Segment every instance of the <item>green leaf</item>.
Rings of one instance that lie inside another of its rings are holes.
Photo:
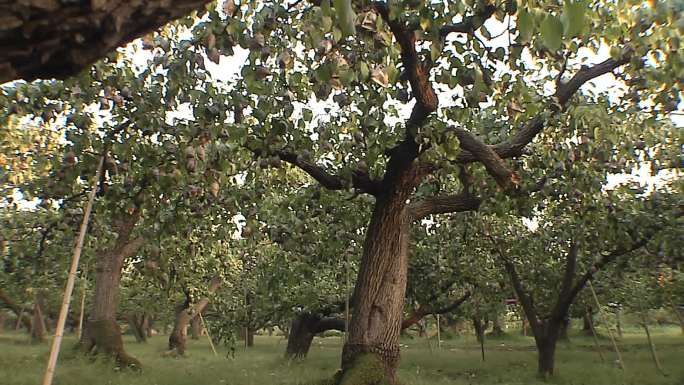
[[[561,19],[563,26],[563,35],[570,38],[581,35],[585,27],[585,11],[586,5],[581,1],[566,0]]]
[[[521,9],[518,14],[517,21],[517,27],[519,34],[519,41],[523,44],[528,42],[531,38],[534,28],[534,21],[531,14],[525,9]]]
[[[337,21],[340,28],[345,36],[351,36],[355,34],[355,22],[356,16],[352,8],[351,0],[333,0],[334,7],[337,15]]]
[[[546,16],[541,25],[540,30],[541,35],[544,45],[549,49],[553,51],[557,50],[561,47],[562,41],[563,30],[563,26],[559,18],[555,16],[550,15]]]

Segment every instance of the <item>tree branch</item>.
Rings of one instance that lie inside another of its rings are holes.
[[[440,28],[440,36],[443,38],[452,33],[463,33],[472,34],[483,25],[485,21],[491,17],[495,12],[497,8],[494,4],[486,4],[485,6],[478,10],[473,15],[465,17],[462,21],[458,23],[445,25]]]
[[[341,176],[328,173],[324,168],[293,153],[284,151],[277,151],[276,153],[282,160],[299,168],[308,174],[328,190],[342,190],[347,188],[347,183]],[[373,195],[377,195],[381,192],[381,187],[379,182],[372,179],[366,171],[356,170],[352,174],[352,186],[361,191]]]
[[[411,90],[416,101],[407,124],[407,129],[410,131],[422,125],[430,114],[436,110],[438,106],[438,100],[435,92],[429,79],[429,68],[424,66],[420,61],[416,49],[416,41],[414,31],[407,27],[399,20],[390,18],[389,10],[387,4],[378,2],[374,6],[377,11],[385,22],[389,25],[391,31],[400,47],[402,64],[411,86]]]
[[[483,164],[488,172],[505,191],[517,185],[519,179],[515,173],[509,169],[503,160],[492,147],[485,144],[468,131],[457,127],[451,127],[450,129],[455,132],[460,144],[461,148],[469,152],[475,156],[479,162]]]
[[[630,50],[617,60],[611,58],[593,66],[583,66],[569,81],[564,83],[560,82],[558,87],[554,95],[558,105],[550,107],[554,113],[563,108],[582,85],[595,78],[610,72],[623,65],[628,64],[632,55]],[[544,113],[542,112],[528,121],[522,129],[505,141],[494,145],[490,146],[499,157],[504,159],[521,156],[524,147],[530,143],[539,132],[541,132],[545,125]],[[456,163],[469,163],[479,161],[477,155],[467,150],[460,153],[457,157]]]
[[[438,196],[430,197],[411,203],[408,208],[412,220],[419,220],[429,215],[448,213],[470,211],[477,210],[481,202],[480,199],[466,192],[454,195],[446,196]]]

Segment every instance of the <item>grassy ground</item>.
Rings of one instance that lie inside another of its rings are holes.
[[[66,338],[54,384],[65,385],[235,385],[304,384],[331,377],[338,367],[342,341],[338,337],[317,338],[306,361],[292,364],[281,359],[286,343],[281,337],[256,336],[255,347],[248,349],[238,348],[234,359],[226,358],[226,350],[221,350],[218,357],[214,357],[206,340],[189,341],[188,358],[166,358],[161,356],[166,343],[166,336],[155,336],[146,344],[138,344],[127,336],[125,342],[127,351],[143,361],[144,369],[141,373],[113,370],[111,363],[91,360],[75,354],[71,348],[75,342],[73,338]],[[471,335],[443,341],[441,349],[423,339],[403,339],[400,377],[405,385],[445,385],[542,384],[536,377],[536,354],[531,338],[518,336],[518,332],[511,332],[510,336],[499,339],[489,339],[486,343],[486,361],[481,361],[479,346]],[[635,329],[620,341],[626,368],[624,373],[615,366],[608,339],[601,340],[608,364],[602,364],[590,338],[572,335],[570,344],[559,344],[557,355],[558,375],[548,382],[555,384],[617,385],[622,384],[647,385],[684,385],[684,338],[677,328],[654,328],[656,346],[667,375],[663,376],[655,370],[644,336]],[[48,345],[28,345],[26,335],[0,331],[0,385],[34,385],[40,383],[47,358]]]

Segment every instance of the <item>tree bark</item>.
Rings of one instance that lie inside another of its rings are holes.
[[[570,341],[568,333],[571,325],[571,320],[569,317],[565,317],[561,322],[560,327],[558,340],[565,342],[569,342]]]
[[[33,316],[31,332],[31,342],[35,344],[41,343],[45,343],[45,333],[46,329],[43,315],[42,296],[39,292],[35,296],[35,301],[33,311]]]
[[[347,341],[343,348],[341,381],[359,375],[353,372],[364,370],[379,372],[365,378],[376,378],[367,382],[378,381],[377,376],[391,384],[397,383],[396,372],[399,359],[399,341],[406,284],[410,217],[405,209],[408,195],[412,190],[411,185],[407,191],[398,187],[393,193],[378,197],[374,209],[368,228],[361,262],[353,297],[353,312]]]
[[[119,366],[135,368],[140,368],[142,363],[125,352],[120,328],[116,320],[116,316],[119,299],[119,288],[123,264],[125,259],[135,254],[144,243],[144,238],[130,239],[131,234],[139,218],[139,213],[137,212],[132,215],[128,215],[123,219],[115,224],[118,236],[112,248],[100,254],[97,261],[95,279],[95,287],[91,304],[92,308],[80,341],[82,351],[89,353],[101,353],[113,357]]]
[[[24,309],[5,292],[0,287],[0,299],[8,308],[14,312],[17,317],[18,321],[17,325],[22,324],[28,329],[26,330],[31,330],[31,318],[25,314]]]
[[[201,335],[201,323],[198,314],[191,319],[190,324],[191,335],[191,339],[195,340],[199,340]]]
[[[302,312],[295,317],[292,322],[286,350],[285,357],[289,359],[302,359],[306,357],[312,343],[314,336],[319,333],[329,330],[335,330],[344,331],[345,324],[345,320],[341,318],[327,317],[323,317],[317,314],[313,314],[309,312]]]
[[[122,2],[118,1],[22,1],[0,2],[0,44],[3,48],[0,52],[0,84],[15,79],[33,80],[37,78],[62,78],[74,75],[119,46],[156,29],[172,20],[202,9],[207,0],[178,0],[173,2],[155,1]]]
[[[583,325],[582,330],[583,334],[588,336],[593,334],[592,333],[592,327],[594,323],[593,320],[593,313],[591,307],[589,307],[585,313],[583,315]]]
[[[484,341],[484,336],[487,324],[483,322],[481,318],[477,317],[472,317],[472,319],[474,330],[478,343],[483,343]]]
[[[177,306],[175,313],[174,327],[169,337],[169,354],[173,353],[184,356],[186,348],[188,326],[192,319],[202,312],[206,307],[211,299],[207,296],[202,298],[195,304],[191,306],[191,299],[186,294],[186,300]],[[208,293],[213,294],[219,289],[221,282],[219,278],[215,276],[212,280],[209,286]]]
[[[147,318],[146,314],[134,313],[129,313],[126,317],[128,323],[135,338],[137,342],[142,343],[147,342],[147,334],[145,328],[146,328]]]
[[[546,332],[542,335],[538,337],[535,334],[535,339],[538,352],[538,374],[542,379],[547,379],[554,375],[555,356],[555,352],[558,334],[559,332],[560,324],[554,326],[547,324],[545,328]]]
[[[501,337],[505,335],[504,326],[503,327],[502,317],[498,313],[494,315],[494,317],[492,321],[492,332],[489,334],[494,337]]]

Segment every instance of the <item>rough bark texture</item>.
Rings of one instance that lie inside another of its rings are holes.
[[[196,340],[200,339],[201,333],[201,324],[199,316],[194,316],[191,320],[190,326],[191,334],[191,339]]]
[[[126,317],[128,323],[135,338],[137,342],[142,343],[147,342],[148,316],[144,313],[129,313]]]
[[[295,317],[292,322],[286,350],[285,357],[291,359],[302,359],[306,357],[312,343],[314,336],[319,333],[329,330],[335,330],[344,331],[345,325],[344,319],[331,317],[323,317],[317,314],[313,314],[309,312],[302,312]]]
[[[538,336],[535,332],[535,340],[538,352],[538,373],[541,378],[548,378],[554,375],[555,353],[556,345],[560,329],[560,323],[556,322],[557,323],[544,323],[542,326],[543,330]]]
[[[189,325],[193,318],[198,318],[197,315],[203,312],[211,299],[207,296],[202,298],[192,306],[190,296],[186,294],[186,300],[177,306],[175,312],[174,328],[169,336],[169,354],[174,353],[178,355],[185,355],[187,339],[187,330]],[[208,293],[213,294],[219,289],[221,282],[219,278],[213,278],[209,286]]]
[[[39,78],[63,78],[77,73],[119,46],[160,27],[170,21],[181,17],[201,8],[208,0],[188,0],[166,1],[162,0],[144,1],[97,0],[85,1],[30,0],[0,2],[0,84],[15,79],[33,80]]]
[[[413,186],[408,180],[385,196],[378,197],[368,229],[362,258],[354,293],[353,314],[347,341],[344,346],[342,357],[342,368],[343,374],[353,367],[357,358],[369,354],[375,355],[382,364],[387,381],[396,383],[396,370],[399,358],[399,341],[405,292],[408,260],[409,217],[405,209],[408,193],[412,192]]]
[[[99,255],[96,266],[95,287],[89,318],[84,329],[80,342],[82,350],[87,353],[103,353],[116,359],[118,366],[140,368],[141,365],[139,361],[124,351],[121,330],[116,320],[116,316],[119,299],[119,287],[123,263],[125,259],[135,254],[144,242],[143,238],[131,239],[131,234],[139,217],[138,212],[133,215],[127,216],[122,221],[117,221],[116,225],[118,236],[113,247]]]

